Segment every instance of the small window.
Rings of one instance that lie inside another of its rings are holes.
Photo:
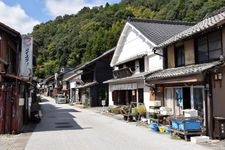
[[[175,66],[178,67],[186,65],[185,64],[185,59],[184,46],[182,45],[183,46],[176,47],[175,50]]]
[[[221,35],[221,31],[214,31],[207,35],[205,35],[197,39],[197,52],[198,63],[202,63],[219,59],[219,58],[222,53],[222,46]]]
[[[63,95],[58,95],[58,98],[65,98],[65,96]]]
[[[127,63],[126,62],[126,66],[132,70],[130,71],[135,71],[135,61],[131,61]]]
[[[139,60],[139,64],[140,72],[144,72],[145,70],[144,62],[144,58],[140,59]]]
[[[123,68],[123,65],[119,65],[118,68],[121,69]]]
[[[167,49],[164,49],[163,52],[163,59],[164,57],[163,62],[163,66],[164,68],[168,68],[168,56]]]
[[[202,37],[200,38],[199,38],[197,43],[198,45],[198,58],[199,62],[204,62],[208,60],[208,50],[207,41],[207,37]]]
[[[144,101],[143,98],[144,100],[143,90],[144,89],[138,89],[138,102],[140,103],[144,103]]]

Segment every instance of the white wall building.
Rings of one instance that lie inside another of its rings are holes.
[[[144,83],[145,75],[163,69],[163,57],[153,52],[153,47],[163,42],[174,35],[190,27],[190,24],[182,22],[167,21],[155,20],[130,19],[125,25],[120,37],[110,65],[114,68],[113,74],[115,78],[104,82],[109,84],[109,105],[126,105],[132,102],[139,102],[144,103],[148,111],[150,103],[151,95],[151,88]]]

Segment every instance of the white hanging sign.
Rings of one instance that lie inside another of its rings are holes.
[[[20,76],[24,78],[25,79],[30,80],[28,79],[32,77],[33,72],[32,68],[33,68],[33,39],[31,36],[27,35],[22,35],[22,50],[21,55],[20,72]]]

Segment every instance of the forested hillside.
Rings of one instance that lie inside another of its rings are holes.
[[[66,66],[75,67],[75,66],[90,60],[100,55],[105,51],[115,46],[126,21],[127,17],[145,18],[174,20],[193,21],[199,21],[207,14],[225,5],[225,0],[123,0],[118,4],[109,5],[107,2],[105,6],[90,8],[86,7],[76,14],[72,15],[59,16],[54,20],[35,26],[32,34],[38,51],[37,66],[35,73],[37,76],[42,77],[52,74],[62,66]]]

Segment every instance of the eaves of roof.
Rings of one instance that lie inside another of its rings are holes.
[[[102,82],[105,83],[118,83],[131,82],[139,80],[141,81],[142,79],[144,81],[146,75],[151,73],[153,72],[145,72],[141,73],[133,74],[132,76],[121,78],[116,79],[112,79]]]
[[[216,66],[223,64],[223,62],[219,61],[215,61],[213,62],[198,64],[191,65],[180,67],[174,68],[170,68],[163,70],[148,74],[147,76],[146,74],[146,80],[149,81],[157,79],[165,79],[179,77],[187,76],[201,73]]]
[[[6,25],[0,22],[0,29],[10,34],[15,37],[18,37],[16,36],[21,37],[21,34],[17,31]]]
[[[186,30],[182,31],[184,32],[179,33],[176,35],[172,37],[164,42],[153,48],[155,50],[160,49],[176,42],[184,39],[201,32],[208,29],[212,28],[218,25],[218,26],[225,23],[225,12],[221,12],[221,13],[215,15],[208,18],[207,18]]]
[[[144,35],[147,39],[156,45],[158,45],[175,35],[191,27],[197,23],[193,22],[176,21],[168,20],[162,20],[144,19],[137,19],[133,18],[128,21],[128,22]]]
[[[113,53],[115,51],[115,47],[111,49],[103,53],[103,54],[96,58],[88,62],[87,62],[78,68],[76,69],[78,70],[82,69],[90,65],[100,59],[111,53]]]
[[[79,89],[86,88],[93,86],[99,83],[96,81],[92,81],[94,82],[87,83],[83,85],[77,87],[75,87]]]
[[[145,42],[149,45],[148,53],[151,51],[154,46],[156,46],[161,43],[178,33],[189,28],[195,24],[197,23],[189,22],[176,21],[164,20],[142,19],[130,18],[126,24],[122,32],[118,41],[114,55],[110,65],[113,66],[120,64],[121,64],[121,62],[117,62],[119,57],[121,53],[122,48],[124,45],[129,30],[131,29],[136,32],[139,36],[143,38]],[[139,53],[141,52],[137,51],[137,55],[141,54]],[[125,62],[127,62],[130,60],[128,59],[129,60]]]
[[[83,72],[81,70],[80,72],[72,74],[72,75],[62,81],[68,81],[77,76],[81,75]]]
[[[141,58],[147,55],[147,53],[142,53],[144,54],[137,54],[137,55],[125,60],[126,61],[121,61],[116,63],[115,65],[118,65],[128,62]]]

